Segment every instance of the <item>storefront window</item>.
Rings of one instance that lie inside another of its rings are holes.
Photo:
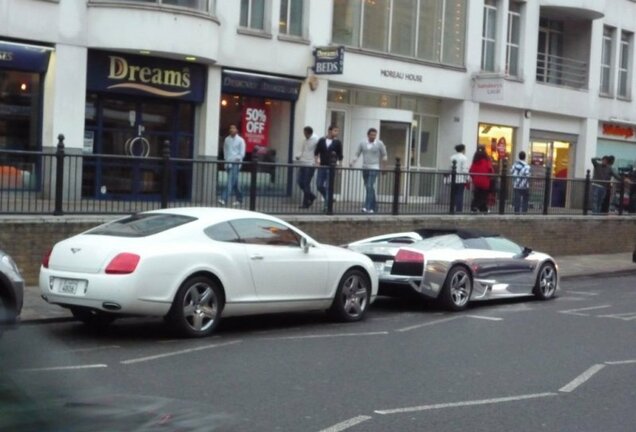
[[[368,91],[356,91],[356,101],[357,105],[374,107],[389,108],[398,108],[398,97],[397,95]]]
[[[505,158],[509,161],[514,160],[513,154],[515,129],[511,127],[481,123],[479,125],[479,144],[483,146],[491,159],[493,163],[496,173],[501,169],[501,163]]]
[[[350,104],[350,91],[346,89],[338,89],[330,88],[328,91],[328,102],[338,103],[345,104]]]

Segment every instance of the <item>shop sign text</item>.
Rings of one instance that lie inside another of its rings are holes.
[[[621,137],[625,139],[632,139],[635,135],[635,127],[616,125],[618,124],[602,123],[602,131],[603,135]]]
[[[241,133],[246,143],[246,151],[251,153],[257,145],[259,147],[264,147],[268,146],[269,127],[269,111],[268,106],[262,103],[251,103],[244,106],[242,118],[242,129]]]
[[[125,83],[114,84],[108,87],[109,89],[118,88],[128,88],[140,90],[149,93],[167,97],[178,97],[191,93],[188,91],[172,92],[148,85],[149,84],[189,89],[191,84],[189,67],[185,67],[181,70],[166,69],[130,64],[127,59],[117,56],[109,56],[109,72],[108,79],[113,80],[129,81]]]
[[[423,76],[419,74],[409,73],[399,71],[384,69],[379,72],[383,77],[396,79],[403,80],[418,82],[423,82]]]
[[[314,57],[314,65],[313,70],[316,75],[341,74],[343,73],[344,65],[344,47],[320,47],[315,49],[313,53]]]
[[[485,101],[502,100],[504,97],[504,83],[503,79],[489,79],[479,78],[474,80],[473,89],[473,99],[476,101]]]
[[[0,51],[0,61],[4,61],[9,62],[13,60],[13,55],[11,52],[5,51]]]

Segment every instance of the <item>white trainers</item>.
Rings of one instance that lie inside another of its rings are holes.
[[[374,213],[374,211],[375,210],[372,209],[368,210],[368,213]]]
[[[222,199],[218,199],[218,201],[217,201],[219,205],[224,206],[226,205],[226,202]]]
[[[367,213],[367,208],[364,208],[364,207],[360,210],[362,211],[360,212]]]
[[[242,205],[242,203],[238,201],[234,201],[233,204],[234,207],[237,207]]]

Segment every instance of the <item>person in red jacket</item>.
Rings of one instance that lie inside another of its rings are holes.
[[[471,211],[475,212],[488,213],[488,197],[491,187],[491,176],[494,172],[491,161],[486,152],[484,147],[480,145],[474,155],[472,163],[468,173],[470,173],[473,186],[473,199],[471,205]]]

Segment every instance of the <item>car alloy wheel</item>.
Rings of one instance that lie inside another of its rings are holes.
[[[362,319],[367,309],[370,299],[370,292],[371,288],[368,276],[363,271],[353,269],[345,273],[340,282],[331,310],[338,319],[345,321],[357,321]]]
[[[442,294],[441,299],[448,308],[452,310],[462,310],[467,307],[472,291],[472,279],[467,269],[462,266],[457,266],[450,269]]]
[[[176,296],[171,310],[168,316],[169,321],[175,326],[177,330],[185,336],[194,337],[199,337],[206,336],[212,333],[218,324],[223,307],[223,294],[221,289],[216,282],[205,276],[198,276],[186,280],[179,289]]]
[[[546,300],[554,297],[556,292],[557,280],[557,274],[556,269],[552,263],[546,263],[541,266],[538,276],[537,281],[535,288],[535,295],[541,299]]]

